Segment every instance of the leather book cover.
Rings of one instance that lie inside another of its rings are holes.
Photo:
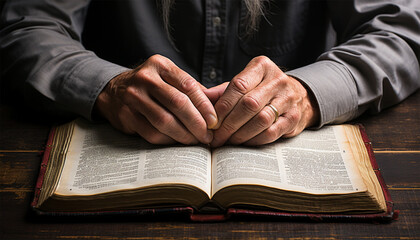
[[[239,208],[234,207],[226,209],[226,211],[221,213],[202,213],[191,207],[177,207],[155,208],[132,210],[112,211],[72,212],[45,212],[40,210],[35,207],[38,201],[39,195],[42,190],[43,181],[48,162],[55,131],[55,127],[51,130],[42,160],[39,176],[37,181],[33,200],[31,205],[37,214],[47,216],[108,216],[112,215],[125,216],[137,216],[146,218],[152,216],[156,217],[168,215],[174,216],[179,215],[181,220],[185,218],[195,222],[216,222],[225,221],[231,219],[273,220],[306,221],[333,221],[331,222],[343,221],[354,222],[352,221],[373,222],[389,222],[398,219],[399,211],[394,209],[394,204],[376,161],[373,151],[372,145],[367,135],[363,126],[359,124],[359,128],[370,158],[371,163],[381,186],[386,201],[387,211],[382,213],[360,214],[332,214],[302,213],[271,210],[266,210]]]

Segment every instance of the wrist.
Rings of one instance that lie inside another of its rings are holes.
[[[119,79],[124,78],[125,78],[127,73],[131,71],[126,71],[116,76],[109,81],[100,93],[95,101],[92,112],[92,119],[97,121],[100,120],[108,119],[107,114],[109,114],[111,107],[112,94],[116,94],[116,83]]]
[[[307,92],[307,100],[308,104],[307,105],[308,119],[307,123],[306,128],[311,127],[318,126],[320,121],[320,112],[319,107],[316,100],[314,95],[311,90],[306,87],[305,88]]]
[[[289,76],[291,78],[297,81],[304,92],[303,99],[304,102],[302,112],[305,123],[304,128],[306,128],[313,127],[318,125],[320,121],[320,110],[317,102],[315,96],[310,88],[303,82],[296,78]]]
[[[92,112],[92,120],[97,121],[102,121],[106,118],[104,109],[106,109],[106,106],[109,101],[108,100],[109,98],[107,93],[104,89],[98,96],[94,104]]]

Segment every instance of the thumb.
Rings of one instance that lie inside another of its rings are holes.
[[[214,105],[223,94],[225,91],[229,83],[230,82],[227,82],[223,83],[214,87],[207,89],[203,89],[203,91],[208,98],[209,98],[213,105]]]

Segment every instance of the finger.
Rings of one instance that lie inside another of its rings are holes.
[[[128,105],[133,113],[137,112],[143,115],[147,119],[150,124],[160,132],[170,137],[176,141],[185,144],[193,144],[198,143],[198,141],[173,114],[163,107],[158,103],[150,96],[148,92],[138,90],[138,88],[134,86],[127,87],[127,93],[122,96],[123,102]]]
[[[208,88],[203,85],[199,82],[197,81],[198,86],[199,84],[200,89],[204,91],[208,89]]]
[[[291,128],[289,121],[283,117],[280,117],[275,124],[272,125],[259,134],[247,141],[242,144],[247,145],[253,145],[251,146],[262,145],[267,144],[275,141],[280,138],[283,134],[284,132],[289,131],[287,130]]]
[[[217,123],[217,117],[216,112],[213,106],[208,97],[204,94],[203,90],[203,86],[199,83],[187,73],[176,66],[173,62],[166,58],[160,59],[158,61],[159,66],[158,71],[164,81],[166,82],[188,96],[195,108],[197,108],[200,114],[204,119],[208,129],[213,128]]]
[[[208,89],[204,89],[203,91],[208,98],[209,98],[212,103],[213,104],[214,104],[218,101],[225,91],[229,83],[230,82],[225,82],[221,84],[214,87]]]
[[[259,87],[249,93],[239,100],[238,104],[234,107],[230,114],[226,117],[222,124],[214,133],[214,139],[211,144],[215,147],[222,145],[234,134],[245,125],[249,121],[257,115],[265,105],[269,102],[272,95],[270,93],[270,89],[266,88],[263,86]]]
[[[134,134],[136,133],[142,137],[147,141],[153,144],[171,144],[176,142],[168,136],[161,133],[155,128],[142,116],[131,111],[131,110],[128,106],[117,100],[116,100],[109,104],[114,111],[106,111],[107,115],[107,118],[114,127],[126,133],[130,134]]]
[[[229,143],[237,145],[241,144],[253,138],[262,132],[270,127],[276,120],[276,114],[270,106],[266,106],[255,116],[230,137]]]
[[[264,78],[265,70],[264,71],[265,66],[261,64],[260,58],[255,58],[249,63],[241,73],[234,77],[226,89],[224,93],[216,103],[214,107],[216,111],[218,118],[218,123],[214,129],[217,129],[224,124],[223,121],[231,112],[242,97],[256,87],[262,80]]]
[[[197,138],[188,130],[186,128],[171,112],[162,107],[158,104],[150,99],[148,98],[149,102],[143,106],[141,111],[151,124],[162,133],[167,135],[177,141],[181,143],[191,145],[189,144],[194,144],[198,143]]]
[[[179,123],[183,125],[192,135],[201,142],[206,144],[211,142],[213,138],[213,132],[207,129],[207,125],[197,108],[195,108],[191,100],[188,96],[171,86],[164,83],[159,87],[151,90],[151,92],[156,99],[167,109],[168,109],[172,116],[175,116]]]
[[[271,74],[267,75],[268,79],[264,79],[258,86],[241,98],[230,113],[224,120],[220,128],[215,131],[212,146],[219,146],[225,143],[229,139],[234,136],[241,138],[237,139],[234,138],[232,143],[238,143],[252,137],[247,135],[257,134],[267,128],[267,123],[260,124],[257,119],[253,121],[251,120],[260,114],[263,116],[256,117],[269,118],[263,114],[267,112],[265,111],[261,112],[264,107],[268,104],[276,93],[276,81],[271,79]],[[248,128],[250,120],[253,127],[250,133]],[[238,130],[240,134],[237,134]]]
[[[245,145],[261,145],[271,143],[275,141],[284,135],[293,131],[296,127],[298,123],[296,120],[298,113],[294,108],[291,112],[288,112],[279,117],[277,121],[268,128],[259,134],[248,141],[243,144]],[[300,133],[303,129],[300,129],[299,132]]]
[[[146,116],[147,119],[160,131],[177,140],[183,139],[182,143],[188,142],[192,142],[191,136],[204,143],[209,143],[212,139],[212,133],[207,128],[206,122],[188,96],[167,82],[168,79],[177,78],[171,75],[182,74],[187,75],[168,59],[158,55],[150,57],[143,65],[142,68],[137,70],[134,77],[135,81],[131,81],[131,87],[128,87],[126,92],[128,92],[135,96],[134,100],[131,105]],[[195,85],[198,90],[202,93],[213,109],[213,107],[208,99],[204,94],[199,85]],[[197,82],[189,76],[189,78],[193,84]],[[191,135],[185,134],[185,129],[193,134]],[[166,81],[161,77],[166,75]],[[169,127],[174,129],[167,129]]]
[[[177,142],[172,138],[162,133],[151,124],[150,123],[145,117],[139,114],[136,114],[131,112],[131,114],[126,118],[128,122],[129,123],[127,127],[142,137],[147,141],[152,144],[158,144],[156,145],[167,144],[172,144]]]
[[[274,98],[256,115],[244,125],[229,138],[229,143],[234,144],[241,144],[249,140],[262,132],[267,129],[278,120],[278,118],[290,108],[290,102],[284,100],[279,98]]]

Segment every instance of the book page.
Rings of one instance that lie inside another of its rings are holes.
[[[260,185],[287,190],[317,194],[354,192],[366,190],[357,168],[351,158],[352,154],[345,141],[347,141],[340,130],[340,126],[328,126],[316,131],[306,130],[296,137],[288,139],[282,139],[272,144],[260,147],[223,147],[213,152],[213,193],[225,187],[238,184],[245,184]]]
[[[130,136],[119,132],[107,124],[92,124],[82,120],[77,120],[58,187],[55,193],[65,195],[88,195],[113,191],[143,187],[161,184],[186,184],[195,186],[210,194],[211,180],[211,166],[210,151],[204,146],[193,146],[189,147],[177,145],[168,147],[162,146],[154,146],[137,136]]]

